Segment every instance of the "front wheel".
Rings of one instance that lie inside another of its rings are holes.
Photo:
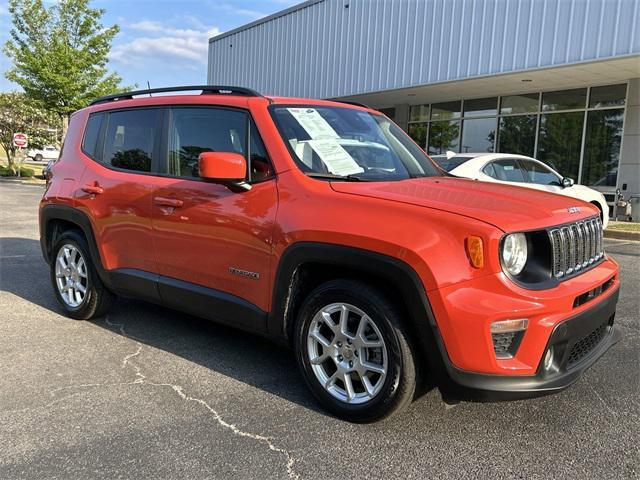
[[[313,394],[327,410],[348,421],[365,422],[380,420],[400,411],[410,403],[415,392],[417,375],[414,349],[399,312],[383,293],[363,283],[349,280],[337,280],[325,283],[312,292],[302,306],[296,326],[295,347],[297,360],[305,379]]]
[[[43,160],[43,156],[40,154],[36,154],[34,158],[35,161],[39,162]]]

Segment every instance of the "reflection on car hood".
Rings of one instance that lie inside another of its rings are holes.
[[[521,187],[449,177],[430,177],[392,182],[379,182],[357,183],[331,182],[332,188],[337,192],[378,198],[436,209],[466,216],[486,222],[506,231],[517,231],[541,228],[576,221],[599,213],[592,205],[573,198]],[[579,207],[578,213],[571,213],[569,207]]]

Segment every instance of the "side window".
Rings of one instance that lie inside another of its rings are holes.
[[[522,162],[528,177],[529,182],[538,184],[547,185],[561,186],[561,179],[559,179],[557,175],[545,166],[536,162],[524,160]]]
[[[250,129],[250,147],[249,145],[250,154],[249,167],[250,175],[249,182],[259,182],[273,177],[274,173],[273,169],[267,155],[265,147],[254,123],[251,120]]]
[[[513,159],[504,159],[502,160],[498,160],[491,163],[493,170],[491,176],[501,181],[514,182],[526,182],[517,160]]]
[[[159,109],[140,109],[136,110],[117,111],[109,114],[105,136],[103,157],[101,161],[114,167],[135,171],[150,172],[151,168],[154,145],[158,127]]]
[[[87,155],[96,160],[100,161],[98,143],[99,135],[104,115],[103,113],[96,113],[90,115],[88,119],[83,138],[82,149]]]
[[[198,160],[200,153],[209,151],[228,152],[238,153],[247,156],[247,115],[239,111],[217,108],[193,108],[186,107],[170,109],[168,157],[168,173],[173,176],[186,177],[199,177]]]
[[[493,178],[497,179],[497,177],[493,166],[493,162],[490,162],[482,169],[483,173]]]

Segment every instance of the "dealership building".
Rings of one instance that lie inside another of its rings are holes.
[[[357,101],[385,112],[431,154],[453,152],[506,152],[533,156],[553,166],[563,175],[604,192],[612,206],[616,187],[627,197],[640,194],[640,2],[636,0],[311,0],[215,37],[209,40],[208,83],[251,87],[265,94]]]

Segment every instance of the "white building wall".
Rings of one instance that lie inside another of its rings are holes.
[[[208,83],[251,87],[268,94],[325,98],[332,98],[390,89],[597,60],[640,53],[640,2],[636,0],[312,0],[275,15],[213,38],[209,44]]]

